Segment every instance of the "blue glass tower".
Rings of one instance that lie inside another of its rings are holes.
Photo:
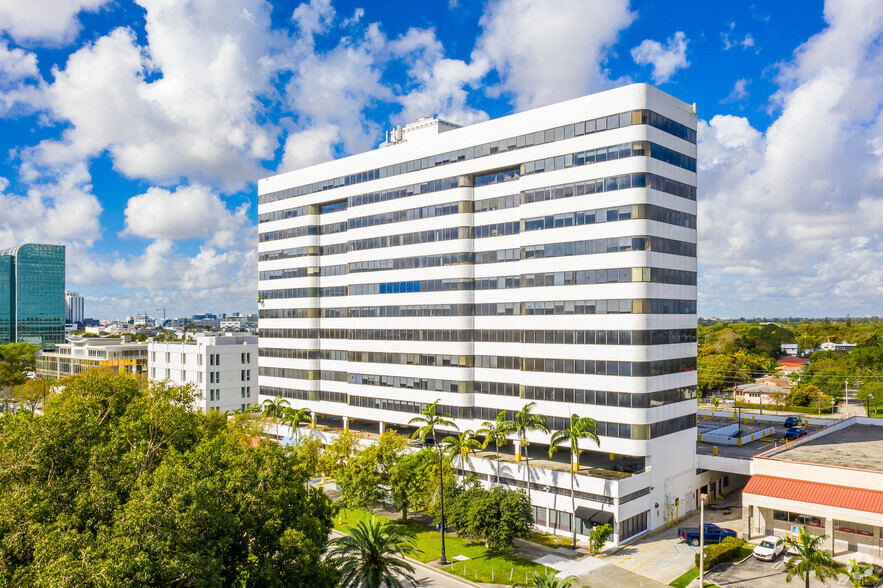
[[[65,305],[65,247],[60,245],[24,244],[16,247],[0,250],[0,344],[12,342],[24,342],[47,347],[62,343],[64,339]]]

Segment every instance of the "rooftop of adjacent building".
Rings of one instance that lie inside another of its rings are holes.
[[[59,248],[64,249],[64,245],[51,244],[33,243],[23,243],[18,245],[4,248],[0,249],[0,256],[16,256],[19,252],[21,248],[28,246],[37,246]]]
[[[168,344],[189,346],[224,345],[249,345],[258,343],[258,337],[253,335],[234,333],[194,333],[187,335],[195,338],[193,340],[161,341],[147,340],[152,344]]]
[[[883,472],[883,420],[864,417],[855,417],[811,435],[800,442],[767,452],[759,457],[780,460],[827,466],[845,467],[878,472]]]

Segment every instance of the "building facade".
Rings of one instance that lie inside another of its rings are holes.
[[[78,324],[83,323],[85,315],[84,314],[84,298],[76,292],[65,291],[66,311],[66,322],[69,324]]]
[[[38,377],[61,378],[84,373],[97,368],[109,370],[115,373],[136,375],[145,373],[147,364],[147,344],[132,342],[130,338],[79,337],[69,336],[67,342],[57,345],[53,348],[39,351],[36,356],[36,372]]]
[[[64,342],[65,306],[65,249],[63,245],[28,244],[0,250],[0,344],[12,342],[23,342],[48,347]]]
[[[553,430],[566,427],[572,413],[595,418],[599,426],[600,447],[584,445],[576,521],[569,505],[569,476],[530,472],[533,501],[542,526],[562,530],[601,521],[614,523],[615,541],[619,543],[666,522],[677,504],[683,513],[691,507],[696,485],[696,109],[648,85],[633,85],[462,128],[438,119],[423,119],[393,132],[381,149],[259,181],[259,370],[262,397],[280,396],[348,425],[353,420],[403,427],[430,402],[454,416],[460,430],[476,430],[502,412],[510,416],[531,401]],[[548,453],[549,434],[531,434],[531,458]],[[522,450],[518,448],[510,479],[526,480],[518,465]]]
[[[796,535],[803,529],[812,535],[826,535],[824,546],[844,561],[852,557],[871,556],[878,564],[883,564],[883,420],[865,417],[852,417],[796,441],[774,449],[753,458],[753,475],[743,490],[743,537],[747,539],[765,535]]]
[[[258,402],[258,342],[256,336],[234,335],[207,335],[197,334],[195,341],[149,342],[149,379],[154,380],[166,380],[178,384],[192,383],[197,391],[196,407],[202,410],[244,410]]]

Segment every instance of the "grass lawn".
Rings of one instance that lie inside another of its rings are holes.
[[[572,546],[572,537],[567,537],[558,535],[534,532],[528,540],[541,545],[555,549],[560,547],[571,548]]]
[[[446,535],[445,543],[447,560],[455,562],[451,565],[445,566],[444,570],[473,581],[502,584],[512,584],[525,581],[525,577],[534,573],[544,574],[545,570],[543,566],[506,552],[488,550],[482,542],[470,541]],[[408,521],[407,525],[416,535],[417,547],[420,551],[416,558],[423,563],[440,559],[441,543],[439,531],[427,528],[417,521]],[[335,522],[335,528],[346,533],[350,526],[371,516],[369,512],[357,509],[341,509]],[[470,559],[461,563],[452,559],[460,554]],[[402,521],[383,517],[378,517],[389,520]]]

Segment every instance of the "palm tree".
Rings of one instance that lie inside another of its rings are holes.
[[[529,455],[528,450],[529,442],[527,438],[528,433],[535,431],[541,431],[547,434],[550,430],[542,416],[531,413],[533,407],[536,406],[536,402],[532,402],[523,406],[521,410],[515,413],[514,417],[512,429],[518,439],[526,461],[526,471],[525,476],[529,504],[531,495],[530,482]]]
[[[360,521],[351,529],[350,534],[333,541],[329,556],[342,575],[340,584],[341,588],[378,588],[382,584],[390,588],[403,587],[403,580],[408,582],[413,586],[418,586],[413,576],[415,571],[413,566],[403,558],[417,554],[415,534],[407,528],[373,516],[369,519]]]
[[[468,470],[468,465],[469,454],[475,452],[481,445],[477,439],[473,439],[474,431],[468,430],[461,433],[457,436],[449,436],[443,439],[443,443],[449,443],[447,450],[453,459],[454,456],[460,456],[461,466]]]
[[[295,444],[299,443],[299,432],[298,427],[301,422],[312,422],[312,411],[308,408],[295,409],[291,408],[284,408],[281,420],[282,425],[288,424],[292,427],[295,439]]]
[[[570,588],[579,580],[572,575],[562,579],[556,577],[557,573],[553,571],[544,577],[534,572],[533,576],[527,584],[516,584],[514,588]]]
[[[435,438],[435,428],[440,425],[451,428],[458,432],[458,428],[452,419],[452,415],[448,413],[437,413],[437,406],[440,399],[425,406],[420,416],[414,417],[409,421],[409,425],[416,424],[420,425],[411,438],[419,437],[422,443],[428,434],[431,434],[433,440],[437,442]]]
[[[499,472],[500,468],[499,461],[499,449],[501,445],[504,445],[509,434],[513,432],[514,423],[506,419],[506,412],[502,411],[498,414],[495,422],[485,421],[477,433],[485,436],[481,448],[485,449],[490,442],[494,442],[497,465],[497,479],[496,481],[499,485]]]
[[[861,588],[864,586],[872,586],[877,584],[881,579],[874,574],[874,568],[869,565],[865,565],[857,563],[855,558],[850,560],[847,571],[850,581],[855,588]]]
[[[284,416],[285,409],[289,406],[289,402],[285,399],[278,395],[273,399],[265,399],[261,405],[263,415],[274,420],[275,426],[275,433],[278,437],[278,431],[279,419]]]
[[[828,578],[836,578],[837,574],[841,569],[839,565],[835,563],[831,555],[827,551],[820,547],[827,535],[813,536],[808,534],[805,529],[801,529],[800,534],[796,539],[790,536],[785,538],[787,545],[796,551],[796,556],[791,558],[786,565],[786,582],[790,582],[793,577],[797,576],[804,579],[806,588],[810,587],[810,575],[814,574],[819,581],[823,582]]]
[[[575,499],[575,474],[579,467],[579,457],[582,451],[579,446],[579,439],[590,439],[599,447],[600,443],[597,432],[597,424],[594,419],[587,417],[580,417],[576,414],[571,414],[569,427],[553,432],[550,442],[549,454],[551,458],[556,449],[564,443],[569,443],[571,452],[571,493],[573,518],[572,523],[573,537],[573,549],[577,548],[577,533]]]

